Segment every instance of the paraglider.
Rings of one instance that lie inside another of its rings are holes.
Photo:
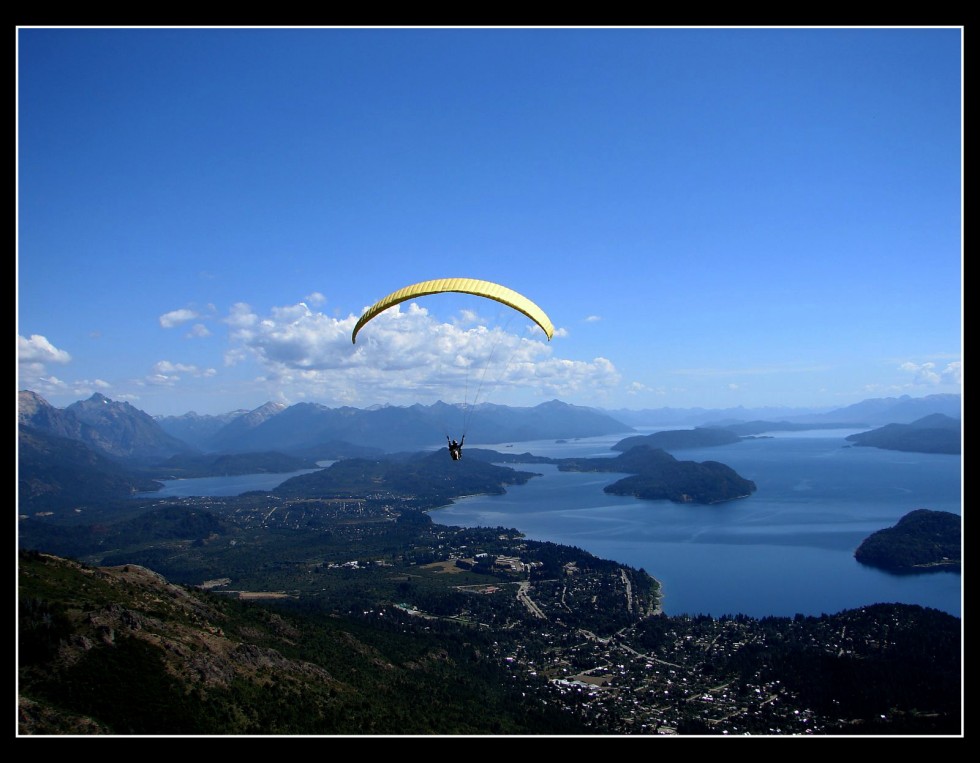
[[[357,335],[365,325],[377,316],[392,307],[408,300],[436,294],[452,292],[468,294],[493,300],[517,311],[533,321],[545,334],[550,342],[554,333],[554,326],[542,309],[528,298],[505,286],[484,280],[465,278],[446,278],[423,281],[404,287],[386,296],[366,309],[356,323],[351,335],[352,343],[356,343]],[[447,435],[448,448],[453,461],[460,461],[462,456],[461,450],[465,434],[465,428],[459,443]]]
[[[454,292],[469,294],[494,300],[510,307],[522,313],[536,323],[545,333],[549,341],[553,338],[554,329],[550,320],[541,308],[524,296],[504,286],[484,280],[464,278],[446,278],[420,282],[400,289],[383,298],[367,309],[358,320],[351,335],[352,343],[356,343],[357,334],[370,320],[391,307],[407,300],[439,293]]]
[[[454,439],[451,440],[447,434],[448,449],[449,449],[452,460],[457,461],[462,458],[462,446],[465,439],[465,433],[458,442]]]

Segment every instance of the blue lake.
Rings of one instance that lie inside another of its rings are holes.
[[[710,506],[678,504],[607,495],[602,489],[623,475],[564,473],[549,464],[517,467],[542,474],[524,485],[509,487],[506,496],[471,496],[430,514],[436,522],[450,525],[515,527],[531,539],[576,546],[598,556],[646,570],[662,583],[664,613],[675,614],[817,615],[884,601],[919,604],[961,616],[962,602],[961,574],[948,572],[898,576],[862,565],[853,558],[854,549],[871,533],[894,525],[903,515],[919,507],[962,514],[961,456],[896,452],[866,447],[850,447],[843,437],[860,430],[816,430],[741,441],[731,445],[674,451],[678,460],[721,461],[757,484],[757,491],[747,498]],[[609,448],[623,436],[568,442],[516,443],[507,451],[552,456],[613,456]]]
[[[711,506],[687,505],[607,495],[602,489],[624,475],[564,472],[551,465],[510,466],[541,474],[524,485],[509,487],[503,496],[471,496],[429,513],[436,523],[468,527],[481,526],[516,528],[530,539],[576,546],[597,556],[646,570],[663,585],[663,608],[666,614],[745,614],[753,617],[827,614],[880,602],[919,604],[962,616],[962,581],[959,573],[943,572],[899,576],[861,565],[853,557],[854,550],[870,533],[893,526],[905,513],[922,508],[962,514],[962,456],[909,453],[849,446],[844,437],[861,429],[780,433],[723,446],[673,451],[678,460],[720,461],[757,484],[757,491],[747,498]],[[235,495],[250,490],[269,490],[294,474],[174,480],[154,496]],[[544,441],[468,446],[554,457],[615,456],[610,447],[626,435],[565,441]]]
[[[173,497],[218,496],[236,496],[249,491],[269,491],[291,477],[318,471],[317,469],[307,469],[289,473],[268,473],[169,480],[161,480],[165,488],[158,491],[137,494],[133,497],[141,498],[154,497],[158,498]]]

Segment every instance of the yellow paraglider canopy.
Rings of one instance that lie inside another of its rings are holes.
[[[356,343],[356,336],[363,326],[376,316],[394,305],[414,298],[447,292],[456,292],[489,298],[517,310],[532,320],[543,330],[550,341],[554,332],[553,325],[545,313],[533,302],[522,295],[504,286],[487,281],[467,278],[446,278],[420,282],[400,289],[383,298],[367,309],[357,322],[352,333],[352,343]]]

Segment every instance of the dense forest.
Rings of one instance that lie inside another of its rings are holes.
[[[914,605],[876,605],[820,617],[764,618],[627,614],[620,591],[595,609],[621,609],[621,621],[602,623],[571,604],[567,592],[551,599],[544,587],[534,589],[535,600],[544,603],[544,616],[529,611],[514,596],[487,595],[486,581],[471,593],[456,592],[454,605],[433,589],[427,599],[410,586],[401,592],[413,605],[393,601],[370,585],[354,607],[306,594],[251,601],[192,586],[176,585],[151,570],[131,564],[99,568],[35,552],[22,552],[19,559],[18,656],[19,729],[21,734],[198,735],[508,735],[736,734],[767,735],[952,735],[960,732],[960,619]],[[550,568],[580,568],[570,578],[589,577],[601,588],[610,587],[620,573],[573,549],[552,546]],[[562,622],[570,610],[581,619]]]
[[[855,558],[861,563],[895,572],[916,573],[935,571],[959,571],[961,564],[962,530],[962,519],[959,515],[949,512],[920,509],[910,512],[901,518],[895,526],[878,531],[866,538],[855,551]]]

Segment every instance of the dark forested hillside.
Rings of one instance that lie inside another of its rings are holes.
[[[867,446],[899,451],[946,454],[960,454],[962,450],[962,436],[961,421],[941,414],[934,414],[908,424],[889,424],[883,427],[866,432],[850,435],[845,439],[859,446]]]
[[[445,504],[455,497],[475,493],[502,494],[505,485],[525,483],[533,474],[493,465],[484,460],[465,458],[454,462],[443,451],[429,453],[421,453],[402,459],[368,459],[356,458],[339,461],[320,471],[291,478],[274,489],[273,494],[284,497],[339,498],[382,494],[428,507]]]
[[[18,467],[18,511],[23,514],[42,511],[63,510],[69,508],[103,503],[108,500],[126,498],[137,492],[160,489],[162,484],[135,470],[112,459],[77,440],[53,435],[23,426],[19,430]]]
[[[503,663],[489,659],[491,644],[488,634],[477,630],[465,634],[454,628],[447,632],[436,623],[407,635],[393,612],[368,622],[313,614],[295,616],[176,586],[141,566],[94,568],[42,554],[24,554],[20,560],[20,608],[19,729],[24,734],[215,735],[282,734],[467,734],[582,733],[582,727],[556,706],[549,707],[509,679]]]
[[[960,619],[914,605],[880,604],[820,617],[771,618],[667,616],[635,611],[624,622],[601,624],[611,608],[629,614],[613,584],[626,574],[634,586],[642,584],[643,574],[592,561],[587,554],[548,544],[541,549],[542,569],[552,569],[515,597],[489,593],[507,585],[506,574],[483,573],[484,582],[441,594],[400,573],[402,602],[361,596],[355,607],[335,609],[316,597],[287,596],[254,602],[172,583],[152,570],[134,564],[94,567],[36,552],[21,553],[18,564],[18,733],[24,735],[621,735],[625,734],[738,735],[954,735],[960,733]],[[451,567],[430,563],[433,583]],[[565,570],[563,584],[553,587],[555,570]],[[599,599],[593,615],[581,604]],[[475,574],[457,573],[467,583]]]
[[[895,526],[877,531],[865,539],[856,550],[854,556],[861,563],[897,572],[959,571],[961,565],[962,543],[962,520],[960,516],[950,512],[920,509],[910,512],[901,518]]]

